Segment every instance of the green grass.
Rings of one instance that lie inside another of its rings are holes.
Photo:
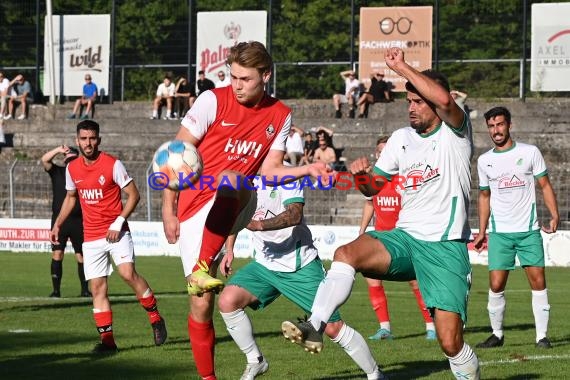
[[[188,304],[180,260],[172,257],[140,257],[137,262],[138,271],[145,276],[157,294],[160,310],[167,322],[170,337],[163,347],[154,347],[147,317],[127,286],[122,283],[117,274],[110,277],[110,292],[114,315],[114,330],[120,353],[110,357],[93,357],[88,353],[98,339],[93,320],[90,301],[76,297],[80,293],[73,256],[66,255],[62,288],[63,299],[50,299],[46,297],[52,291],[49,273],[50,254],[34,254],[0,253],[0,378],[7,379],[197,379],[187,336],[186,319]],[[549,335],[554,345],[553,350],[537,350],[534,346],[535,333],[528,285],[522,269],[512,273],[506,292],[507,301],[505,346],[498,349],[476,351],[482,363],[482,377],[488,379],[552,379],[570,376],[570,297],[566,296],[570,268],[548,268],[547,273],[551,311]],[[407,283],[386,283],[393,329],[396,340],[369,343],[376,359],[391,379],[452,379],[448,364],[436,343],[424,340],[424,324]],[[250,313],[259,344],[270,363],[270,370],[262,379],[355,379],[366,377],[339,347],[326,339],[324,352],[315,356],[303,352],[299,347],[284,340],[280,332],[280,321],[302,315],[301,311],[284,299],[278,299],[269,309]],[[470,301],[466,340],[472,347],[489,335],[487,310],[487,267],[475,266],[474,283]],[[219,380],[239,378],[245,365],[245,359],[227,333],[217,312],[214,319],[217,333],[216,370]],[[359,275],[350,300],[341,310],[344,319],[366,337],[376,331],[377,323],[369,303],[364,281]]]

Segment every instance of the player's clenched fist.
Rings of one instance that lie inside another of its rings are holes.
[[[349,168],[352,175],[359,175],[368,174],[370,173],[372,168],[369,161],[367,157],[362,157],[355,160],[350,164],[350,168]]]
[[[395,66],[399,63],[404,61],[404,53],[402,49],[396,47],[392,47],[392,48],[387,49],[385,55],[385,61],[387,65],[389,68],[394,70]]]

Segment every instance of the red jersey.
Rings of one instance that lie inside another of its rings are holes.
[[[121,189],[130,183],[132,179],[127,173],[122,163],[117,158],[100,151],[99,157],[90,165],[86,165],[84,158],[74,159],[66,168],[66,190],[76,190],[83,214],[84,242],[96,240],[105,237],[110,226],[122,212]],[[129,229],[126,221],[123,226],[123,230]]]
[[[275,98],[265,95],[261,102],[254,107],[245,107],[236,100],[231,85],[204,92],[198,98],[182,122],[182,126],[200,141],[197,147],[202,157],[204,167],[201,179],[194,185],[195,189],[190,188],[180,192],[178,203],[178,217],[181,222],[187,220],[199,210],[214,196],[216,187],[214,181],[221,172],[226,169],[239,172],[246,176],[256,176],[270,149],[284,150],[291,123],[291,109]]]
[[[375,230],[382,231],[390,230],[394,228],[398,219],[401,208],[401,196],[394,188],[391,183],[388,183],[384,186],[383,186],[380,192],[372,197],[373,206],[376,218],[375,225]]]

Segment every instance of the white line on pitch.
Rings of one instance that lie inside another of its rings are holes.
[[[480,364],[482,366],[502,364],[507,364],[520,362],[533,361],[549,360],[568,359],[570,358],[570,355],[566,354],[566,355],[523,355],[520,358],[502,359],[487,361],[481,361]]]

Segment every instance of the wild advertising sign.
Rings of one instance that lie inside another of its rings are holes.
[[[90,74],[93,83],[97,85],[100,94],[108,94],[109,78],[110,39],[110,15],[64,15],[52,16],[52,27],[54,54],[55,82],[55,95],[76,96],[81,96],[85,75]],[[50,77],[51,65],[49,57],[50,45],[48,38],[50,34],[47,29],[49,24],[46,17],[45,23],[44,58],[44,78],[43,91],[45,95],[51,95],[52,91],[50,83]],[[63,89],[60,80],[63,74]]]

